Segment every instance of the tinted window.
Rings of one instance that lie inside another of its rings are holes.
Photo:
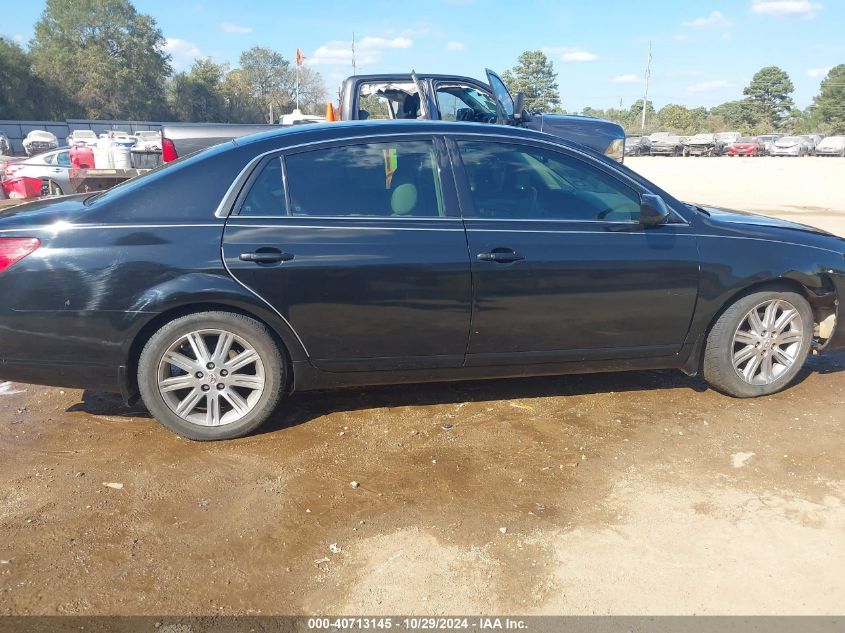
[[[640,200],[638,193],[613,177],[581,160],[557,152],[514,145],[477,142],[458,142],[468,178],[476,213],[481,218],[567,220],[635,221],[639,220]]]
[[[351,145],[292,154],[285,158],[292,216],[430,217],[444,215],[435,163],[435,150],[432,142],[418,141]]]
[[[273,158],[263,168],[252,184],[240,210],[240,214],[246,216],[279,216],[286,215],[286,211],[280,158]]]
[[[56,164],[60,166],[69,167],[71,166],[71,162],[69,156],[69,152],[65,151],[56,154]]]

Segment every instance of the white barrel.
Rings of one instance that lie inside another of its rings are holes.
[[[111,148],[111,151],[113,159],[113,167],[116,169],[131,169],[131,159],[130,148],[119,144]]]
[[[114,168],[114,163],[112,153],[114,142],[110,139],[101,137],[98,141],[96,147],[93,148],[95,168],[98,169],[110,169]]]

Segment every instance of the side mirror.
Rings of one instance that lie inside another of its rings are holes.
[[[640,223],[645,226],[656,226],[665,224],[669,217],[669,211],[664,201],[660,196],[652,194],[642,194],[641,198],[640,219]]]
[[[517,92],[514,98],[514,119],[519,120],[523,119],[524,110],[524,106],[525,96],[523,92]]]

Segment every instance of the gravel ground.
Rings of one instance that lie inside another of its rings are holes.
[[[811,359],[798,384],[784,393],[753,401],[735,401],[706,388],[702,382],[673,372],[645,372],[396,387],[294,395],[283,412],[257,435],[223,444],[191,443],[162,430],[141,408],[125,409],[114,395],[11,384],[0,388],[0,614],[269,614],[273,613],[772,614],[840,614],[845,600],[845,353]],[[845,234],[844,162],[836,159],[641,159],[625,162],[684,199],[782,214]]]

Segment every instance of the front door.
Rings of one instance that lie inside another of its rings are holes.
[[[636,186],[583,155],[537,145],[507,144],[469,138],[453,143],[453,158],[459,166],[459,183],[470,252],[474,292],[473,322],[467,365],[509,362],[539,362],[667,356],[677,353],[686,339],[697,296],[699,268],[696,240],[684,221],[646,228],[639,223],[640,194]]]
[[[278,310],[300,337],[313,364],[326,371],[343,371],[457,367],[463,363],[468,338],[471,306],[470,270],[465,235],[451,179],[440,179],[443,155],[432,137],[392,139],[386,136],[382,141],[313,146],[266,158],[256,169],[226,226],[223,247],[225,262],[235,277]]]

